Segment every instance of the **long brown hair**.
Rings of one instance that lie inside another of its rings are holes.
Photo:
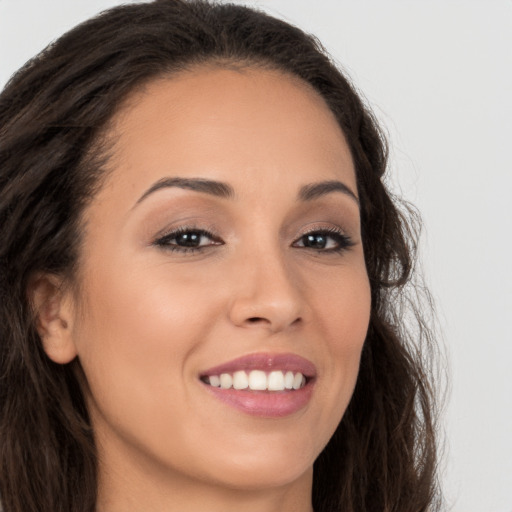
[[[76,27],[35,57],[13,76],[0,96],[0,493],[5,512],[94,512],[96,503],[97,473],[94,436],[77,376],[81,366],[78,360],[68,365],[53,364],[43,352],[27,294],[29,278],[40,271],[73,277],[79,252],[81,212],[100,185],[106,156],[102,134],[120,104],[134,89],[155,78],[201,64],[260,66],[284,71],[309,83],[326,101],[346,136],[355,163],[360,200],[363,243],[372,296],[372,312],[355,392],[342,421],[314,466],[313,503],[316,512],[418,511],[437,510],[440,502],[436,476],[436,412],[431,361],[436,348],[427,323],[414,306],[405,314],[400,305],[413,304],[406,293],[414,267],[418,229],[417,216],[394,200],[382,182],[387,162],[386,142],[372,115],[346,77],[333,64],[316,39],[287,23],[246,7],[201,1],[160,0],[114,8]],[[414,321],[415,328],[405,327],[404,316]]]

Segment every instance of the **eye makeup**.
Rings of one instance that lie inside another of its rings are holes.
[[[221,238],[210,230],[190,224],[181,226],[164,234],[156,238],[152,244],[167,251],[188,254],[207,251],[215,246],[220,246],[226,244]],[[335,253],[340,254],[347,250],[355,244],[350,237],[345,234],[341,228],[333,226],[329,227],[321,226],[310,228],[291,243],[291,247],[304,250],[314,251],[318,253]]]
[[[223,245],[224,243],[221,239],[210,231],[202,228],[191,226],[182,226],[156,239],[154,245],[166,250],[187,253],[191,253],[206,249],[215,246]]]
[[[295,247],[301,247],[319,252],[337,253],[341,253],[347,250],[355,244],[350,237],[345,234],[340,228],[334,227],[330,227],[328,228],[312,229],[303,234],[293,245]]]
[[[288,213],[282,211],[281,227],[278,219],[270,219],[258,228],[251,218],[253,209],[241,204],[221,205],[214,199],[199,197],[193,192],[180,191],[178,197],[168,198],[157,204],[150,202],[150,209],[144,213],[144,217],[140,225],[146,246],[154,246],[164,251],[178,255],[207,254],[226,244],[232,244],[233,239],[240,239],[241,232],[247,225],[251,228],[242,236],[257,237],[255,229],[269,229],[276,230],[275,240],[291,248],[318,255],[341,255],[358,243],[359,217],[354,207],[345,204],[349,199],[340,200],[339,196],[314,199],[306,204],[294,205]],[[272,236],[267,233],[264,238],[272,240]]]

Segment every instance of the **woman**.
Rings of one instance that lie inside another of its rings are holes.
[[[386,147],[375,122],[345,77],[332,64],[315,41],[291,25],[243,7],[171,0],[115,8],[72,30],[17,72],[0,97],[1,342],[0,491],[5,512],[50,511],[294,510],[299,511],[434,510],[438,507],[433,399],[426,357],[414,348],[430,338],[424,326],[413,338],[399,322],[398,299],[410,278],[414,255],[414,228],[395,206],[381,181],[386,167]]]

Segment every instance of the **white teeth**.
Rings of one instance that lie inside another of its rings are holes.
[[[220,387],[224,389],[228,389],[232,387],[233,381],[233,379],[231,375],[226,373],[224,373],[220,375]]]
[[[206,382],[213,387],[219,387],[223,389],[228,389],[243,390],[248,388],[255,391],[272,391],[297,390],[305,386],[306,380],[302,373],[298,372],[294,374],[291,370],[285,373],[281,371],[272,371],[267,375],[263,370],[253,370],[249,372],[249,376],[245,371],[241,370],[233,373],[234,374],[224,373],[217,375],[212,375],[207,377]]]
[[[268,390],[273,391],[279,391],[285,389],[285,383],[283,373],[282,371],[272,371],[268,377]]]
[[[220,377],[215,375],[209,377],[209,384],[214,387],[220,387]]]
[[[298,389],[302,387],[302,385],[303,375],[300,373],[296,373],[294,377],[293,385],[293,389],[297,390]]]
[[[252,390],[267,390],[267,377],[264,371],[256,370],[252,370],[249,375],[249,388]]]
[[[245,372],[243,371],[238,371],[233,374],[233,388],[238,390],[242,389],[246,389],[249,385],[249,381],[247,376]]]

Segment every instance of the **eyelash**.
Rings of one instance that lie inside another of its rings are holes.
[[[181,227],[161,237],[155,241],[155,245],[159,246],[166,250],[184,253],[194,253],[205,249],[212,246],[223,245],[223,242],[209,231],[204,229],[192,227],[185,227]],[[189,247],[179,246],[175,244],[170,244],[169,242],[177,238],[178,236],[191,233],[206,237],[215,242],[209,244],[197,247]]]
[[[326,228],[312,229],[302,234],[297,241],[293,242],[293,247],[299,241],[303,241],[305,237],[315,235],[325,236],[334,240],[337,245],[337,247],[325,249],[326,248],[317,249],[310,247],[304,247],[305,249],[309,249],[321,253],[335,253],[339,254],[344,252],[355,244],[349,236],[345,234],[338,228],[330,227],[332,228]]]
[[[204,229],[192,227],[181,227],[157,239],[153,244],[166,250],[187,254],[199,252],[213,246],[224,245],[224,242],[209,231]],[[312,250],[318,253],[343,253],[355,244],[350,237],[346,235],[338,228],[322,228],[311,230],[302,234],[298,239],[293,242],[292,246]],[[296,244],[302,241],[304,243],[304,238],[312,235],[329,237],[335,241],[338,247],[330,248],[316,248],[304,246],[297,246]],[[210,239],[213,243],[196,247],[187,247],[169,243],[181,235],[193,234]]]

